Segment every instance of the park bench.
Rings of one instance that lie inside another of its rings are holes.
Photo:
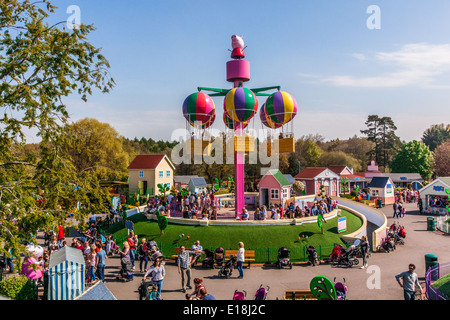
[[[253,250],[245,250],[244,255],[244,261],[248,263],[248,267],[250,270],[250,263],[255,261],[255,251]],[[238,250],[225,250],[225,258],[229,257],[231,255],[237,255]]]
[[[285,293],[285,295],[283,297],[284,300],[317,300],[317,299],[310,290],[287,290]]]
[[[175,261],[175,263],[177,259],[179,254],[180,254],[181,250],[181,248],[179,247],[175,247],[174,252],[175,253],[171,256]],[[194,254],[194,251],[190,249],[186,248],[186,251],[190,253],[190,254]],[[201,261],[202,257],[200,257],[198,261],[199,262]]]

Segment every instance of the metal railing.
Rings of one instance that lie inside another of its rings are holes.
[[[450,300],[450,298],[441,292],[432,285],[439,279],[449,274],[450,274],[450,263],[449,263],[445,265],[438,264],[436,267],[431,267],[427,270],[425,278],[426,284],[426,292],[428,300]]]

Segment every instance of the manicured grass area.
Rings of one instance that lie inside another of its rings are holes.
[[[291,251],[293,260],[302,261],[306,259],[306,248],[310,245],[315,246],[321,256],[328,255],[331,251],[335,244],[344,244],[340,236],[357,231],[362,225],[362,220],[358,217],[342,209],[342,216],[347,216],[347,231],[339,234],[337,230],[337,218],[329,220],[324,226],[324,235],[316,223],[298,225],[280,226],[239,226],[235,227],[219,226],[185,226],[169,224],[162,236],[156,222],[147,220],[145,216],[141,215],[132,216],[130,220],[134,221],[134,230],[138,237],[155,240],[159,244],[164,255],[169,256],[173,254],[173,249],[183,244],[189,249],[196,240],[200,240],[202,246],[213,251],[218,247],[226,249],[238,249],[238,241],[244,242],[246,250],[256,250],[257,258],[261,262],[273,261],[279,248],[283,246],[288,247]],[[121,225],[115,225],[108,231],[114,234],[118,244],[124,241],[127,236],[127,230]],[[179,237],[182,233],[185,237]]]
[[[450,297],[450,274],[447,274],[447,275],[439,279],[431,285],[435,288],[438,289],[440,293],[445,295],[448,297]]]

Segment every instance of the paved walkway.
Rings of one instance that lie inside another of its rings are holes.
[[[373,253],[369,261],[369,269],[337,267],[325,264],[314,267],[303,264],[295,264],[291,270],[287,269],[280,270],[274,266],[253,266],[249,269],[244,269],[244,279],[237,279],[237,269],[231,279],[218,278],[218,269],[202,269],[200,265],[192,270],[193,277],[203,278],[207,291],[220,300],[231,300],[235,290],[246,290],[248,300],[254,299],[254,294],[261,284],[270,287],[267,299],[272,300],[281,299],[286,290],[294,290],[309,289],[309,284],[312,278],[317,275],[327,276],[331,280],[342,281],[345,277],[345,282],[348,287],[348,299],[355,300],[403,300],[403,291],[396,282],[394,276],[401,272],[406,271],[409,263],[414,263],[422,284],[424,284],[425,268],[425,254],[437,254],[440,263],[450,262],[450,238],[436,231],[427,231],[427,215],[420,215],[416,209],[416,204],[406,204],[407,214],[405,218],[393,220],[391,206],[380,209],[388,218],[389,225],[396,221],[405,226],[407,234],[405,244],[397,247],[396,251],[389,253]],[[137,300],[139,296],[137,290],[143,275],[139,271],[134,273],[134,281],[124,282],[115,279],[119,270],[120,262],[118,257],[113,257],[107,260],[106,275],[106,285],[118,300]],[[168,261],[165,266],[166,274],[162,289],[162,297],[166,300],[184,300],[184,295],[181,291],[181,278],[174,263]],[[135,269],[140,270],[137,264]]]

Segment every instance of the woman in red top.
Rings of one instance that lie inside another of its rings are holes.
[[[207,294],[207,292],[205,286],[202,284],[203,280],[199,278],[195,278],[193,282],[194,282],[195,288],[194,292],[191,294],[187,294],[186,297],[189,300],[203,300],[203,299]]]
[[[63,229],[63,228],[60,224],[58,227],[58,233],[57,237],[59,249],[60,248],[63,246],[63,242],[65,239],[65,235]]]

